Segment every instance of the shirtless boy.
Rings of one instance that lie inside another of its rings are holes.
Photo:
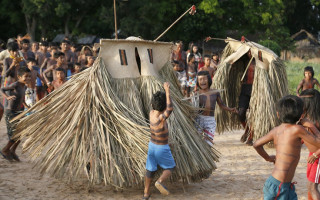
[[[279,100],[277,104],[277,114],[282,123],[278,126],[274,128],[265,136],[257,140],[253,145],[258,154],[263,157],[266,161],[275,163],[275,166],[271,175],[264,184],[264,199],[266,200],[278,198],[279,199],[287,199],[294,200],[298,198],[295,192],[295,186],[291,182],[294,176],[295,171],[300,159],[301,146],[302,146],[301,140],[302,140],[316,146],[318,149],[320,146],[320,138],[310,133],[301,126],[296,124],[299,120],[303,112],[303,102],[298,96],[288,95]],[[273,140],[276,150],[276,156],[270,155],[264,150],[263,146]],[[301,120],[300,124],[304,125],[309,122]]]
[[[305,77],[299,84],[296,91],[297,96],[301,95],[300,94],[300,90],[302,91],[308,89],[313,89],[315,84],[316,85],[320,88],[320,85],[317,79],[313,78],[314,76],[314,72],[313,67],[309,66],[308,66],[304,68],[304,77]]]
[[[170,148],[168,144],[168,126],[166,120],[170,115],[173,109],[171,102],[170,95],[170,86],[167,81],[164,85],[165,93],[159,91],[154,94],[151,102],[153,110],[151,110],[149,115],[150,119],[150,125],[151,139],[149,143],[148,155],[146,165],[146,170],[145,185],[144,194],[142,199],[150,199],[150,186],[153,178],[158,168],[158,165],[164,170],[162,174],[155,184],[156,188],[164,195],[169,195],[169,192],[163,184],[163,183],[171,174],[173,170],[176,165],[171,152]]]
[[[54,71],[56,71],[56,80],[53,81],[51,85],[48,85],[48,87],[49,87],[51,91],[56,90],[63,85],[66,81],[66,79],[64,71],[62,68],[58,68]]]
[[[16,149],[20,142],[14,139],[13,138],[14,131],[15,127],[15,123],[10,121],[15,117],[23,110],[23,106],[28,107],[25,103],[24,98],[25,100],[25,85],[29,83],[31,75],[29,69],[25,67],[20,67],[17,73],[18,81],[0,89],[0,92],[5,99],[6,99],[5,104],[5,119],[7,127],[7,132],[9,140],[6,146],[1,150],[0,154],[6,159],[10,161],[13,159],[17,161],[20,161],[18,156],[16,154]]]
[[[197,122],[199,126],[199,132],[204,132],[205,138],[208,144],[212,146],[213,144],[214,135],[216,127],[216,122],[214,116],[215,109],[216,103],[224,110],[232,112],[237,113],[237,109],[235,108],[230,108],[225,105],[224,104],[221,99],[220,93],[218,92],[214,92],[210,89],[211,83],[212,85],[212,80],[208,72],[206,71],[202,71],[198,73],[197,80],[197,86],[199,89],[199,107],[203,109],[202,110],[201,114],[197,117]]]
[[[210,67],[211,61],[211,59],[209,55],[205,55],[204,58],[204,66],[199,69],[199,73],[201,71],[208,71],[210,75],[211,78],[214,76],[215,70],[214,68]]]
[[[65,61],[65,57],[64,53],[60,52],[56,52],[54,55],[55,58],[57,62],[55,65],[53,65],[48,68],[43,72],[43,76],[47,84],[48,85],[52,84],[51,83],[48,78],[47,75],[48,72],[52,72],[53,74],[53,80],[57,79],[56,78],[56,74],[55,72],[57,68],[62,68],[66,74],[68,67]]]
[[[38,77],[44,84],[45,82],[45,81],[39,73],[37,68],[35,67],[36,65],[36,60],[33,58],[28,58],[27,62],[27,66],[31,73],[31,79],[29,83],[25,85],[27,86],[25,93],[25,100],[26,104],[30,107],[34,105],[36,103],[37,97],[36,85],[37,79]]]

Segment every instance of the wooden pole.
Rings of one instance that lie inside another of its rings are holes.
[[[116,10],[116,0],[114,0],[114,16],[115,30],[115,39],[118,39],[117,29],[117,25]]]
[[[194,7],[192,6],[184,13],[174,22],[160,35],[153,41],[156,41],[162,37],[169,29],[173,26],[185,15]]]

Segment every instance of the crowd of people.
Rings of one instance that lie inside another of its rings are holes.
[[[0,121],[5,113],[5,118],[9,140],[7,144],[0,152],[3,157],[8,160],[20,160],[15,152],[19,142],[13,138],[14,123],[9,122],[15,117],[23,111],[29,108],[51,92],[59,88],[68,80],[71,75],[78,73],[92,66],[99,51],[92,47],[83,45],[83,46],[72,43],[67,36],[60,44],[43,40],[39,42],[30,42],[29,38],[18,35],[17,38],[9,38],[6,45],[0,40],[0,55],[1,81],[1,88],[0,92],[4,100],[0,105]]]

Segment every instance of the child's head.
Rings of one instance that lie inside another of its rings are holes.
[[[75,63],[74,65],[74,69],[76,73],[80,72],[81,70],[81,64],[79,63]]]
[[[153,94],[151,102],[152,106],[153,109],[161,112],[165,110],[166,108],[166,94],[163,92],[159,91],[154,94]]]
[[[214,52],[212,55],[212,59],[215,61],[219,60],[219,56],[218,53]]]
[[[306,89],[301,92],[300,97],[303,100],[304,104],[304,110],[310,120],[320,123],[320,94],[317,90],[313,89]]]
[[[193,45],[192,48],[192,52],[194,53],[198,53],[198,46],[197,45]]]
[[[40,50],[45,51],[47,50],[48,46],[48,42],[46,41],[41,41],[39,44]]]
[[[189,62],[193,62],[194,60],[194,54],[190,53],[192,54],[189,54],[188,61]]]
[[[60,48],[61,46],[61,51],[64,51],[68,49],[70,44],[70,41],[66,40],[63,40],[61,43]]]
[[[36,60],[33,58],[31,57],[27,59],[27,65],[29,69],[36,65]]]
[[[288,95],[280,99],[277,103],[276,107],[278,116],[281,122],[284,123],[295,124],[300,118],[303,112],[303,107],[304,105],[302,99],[296,96],[292,95]]]
[[[93,56],[87,56],[86,64],[89,66],[90,66],[94,63],[95,59]]]
[[[309,66],[308,66],[304,68],[304,74],[305,78],[313,78],[314,74],[314,72],[313,67]]]
[[[31,71],[26,67],[20,67],[18,70],[17,75],[19,82],[26,84],[28,84],[30,82],[31,78]]]
[[[7,44],[7,49],[11,56],[16,57],[17,57],[19,48],[19,45],[15,42],[11,42]]]
[[[204,62],[205,66],[210,66],[211,59],[209,55],[205,55],[204,58]]]
[[[56,71],[56,78],[59,80],[64,80],[65,78],[65,74],[63,69],[61,68],[57,68]]]
[[[197,87],[199,87],[201,89],[205,89],[210,88],[212,84],[212,80],[210,75],[208,71],[200,71],[199,73],[198,71],[197,78]]]
[[[37,51],[39,48],[39,43],[37,42],[33,42],[31,45],[31,47],[33,51]]]

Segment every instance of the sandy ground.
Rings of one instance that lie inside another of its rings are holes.
[[[274,164],[265,161],[257,154],[253,148],[240,143],[241,131],[223,134],[215,136],[216,148],[221,152],[222,156],[220,160],[217,164],[218,168],[210,177],[202,182],[183,186],[179,183],[168,184],[168,187],[172,194],[166,197],[161,195],[154,187],[152,190],[152,199],[190,199],[199,200],[203,199],[228,200],[232,199],[237,200],[251,200],[262,199],[262,189],[265,181],[271,173]],[[23,162],[12,162],[12,163],[0,157],[0,200],[23,199],[37,200],[40,199],[93,199],[97,200],[102,199],[141,199],[143,191],[142,189],[134,189],[122,191],[115,191],[111,188],[100,185],[92,187],[83,182],[78,182],[69,184],[64,180],[60,180],[47,176],[40,176],[36,169],[32,169],[33,164],[27,161],[26,155],[21,155],[21,148],[18,148],[18,154]],[[294,181],[298,182],[296,188],[299,199],[307,199],[307,190],[306,186],[307,182],[306,176],[307,154],[307,149],[304,147],[302,151],[301,159],[295,174]],[[3,119],[0,124],[0,147],[2,148],[7,142],[6,127]],[[274,153],[276,150],[268,148],[268,153]]]

